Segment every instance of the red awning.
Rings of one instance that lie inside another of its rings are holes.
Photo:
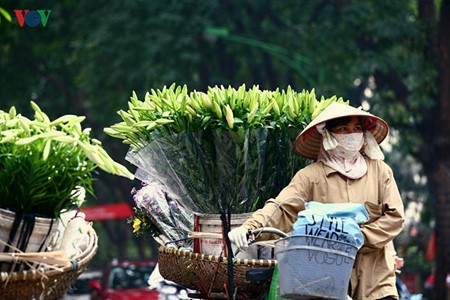
[[[107,204],[81,208],[80,210],[86,214],[86,221],[101,221],[108,220],[125,219],[130,217],[134,215],[134,213],[132,209],[128,203],[123,202],[121,203]]]

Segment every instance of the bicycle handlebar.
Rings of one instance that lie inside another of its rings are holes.
[[[282,231],[276,228],[270,227],[261,227],[263,228],[258,228],[253,230],[249,230],[250,233],[255,236],[263,233],[269,233],[276,234],[281,237],[284,238],[289,236],[289,235]]]

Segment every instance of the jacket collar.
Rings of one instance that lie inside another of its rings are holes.
[[[338,171],[326,165],[322,162],[323,167],[326,175],[328,177],[330,174],[338,172]]]

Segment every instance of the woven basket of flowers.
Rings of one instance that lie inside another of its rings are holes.
[[[113,175],[118,175],[133,179],[133,175],[122,165],[113,160],[102,146],[102,142],[90,136],[90,128],[81,128],[85,116],[65,115],[53,120],[48,117],[35,102],[30,102],[35,118],[29,118],[18,112],[13,105],[8,111],[0,111],[0,299],[58,299],[85,268],[96,252],[97,248],[97,234],[78,211],[85,201],[85,194],[93,195],[93,175],[98,168]]]
[[[28,270],[16,272],[0,272],[0,291],[1,299],[7,300],[28,299],[60,299],[79,276],[87,267],[89,263],[96,253],[98,245],[98,241],[96,233],[92,227],[88,227],[83,242],[78,245],[78,254],[71,259],[67,258],[64,252],[60,250],[44,252],[10,253],[4,253],[0,254],[0,260],[13,263],[20,262],[29,265]]]

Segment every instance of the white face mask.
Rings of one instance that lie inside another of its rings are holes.
[[[337,156],[342,158],[346,160],[350,160],[354,158],[359,152],[364,144],[364,139],[363,134],[364,133],[360,132],[358,133],[340,134],[330,133],[336,140],[338,144],[336,148],[331,150]]]
[[[323,162],[326,165],[336,170],[340,173],[349,178],[356,179],[360,178],[367,173],[367,165],[360,151],[364,143],[363,133],[338,134],[330,133],[325,127],[325,123],[317,125],[317,129],[323,136],[322,146],[320,149],[318,156],[318,160]]]

